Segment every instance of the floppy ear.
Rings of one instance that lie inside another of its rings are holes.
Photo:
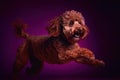
[[[89,31],[88,27],[85,25],[84,28],[85,32],[82,38],[83,39],[88,35]]]
[[[57,17],[53,19],[49,22],[49,26],[47,28],[49,35],[52,36],[56,37],[57,36],[60,34],[60,28],[61,24],[60,20],[61,22],[60,17]]]

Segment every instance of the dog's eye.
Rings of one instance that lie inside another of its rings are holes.
[[[69,23],[70,27],[71,26],[75,23],[74,22],[72,19]]]

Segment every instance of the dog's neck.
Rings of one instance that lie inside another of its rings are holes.
[[[64,34],[60,34],[58,37],[59,41],[65,45],[66,46],[74,45],[72,44],[70,42],[69,43]]]

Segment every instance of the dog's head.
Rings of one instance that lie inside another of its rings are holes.
[[[81,39],[84,39],[88,33],[88,29],[85,23],[84,17],[83,17],[81,13],[73,10],[69,11],[67,11],[58,17],[57,17],[54,19],[50,21],[50,26],[47,28],[50,35],[56,37],[62,34],[64,34],[64,35],[68,41],[68,42],[73,43],[77,42]]]

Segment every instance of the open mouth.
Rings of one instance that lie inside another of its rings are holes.
[[[73,37],[76,38],[80,38],[80,34],[78,34],[74,33]]]
[[[84,35],[84,30],[77,30],[77,32],[76,30],[72,36],[73,38],[78,39]]]

